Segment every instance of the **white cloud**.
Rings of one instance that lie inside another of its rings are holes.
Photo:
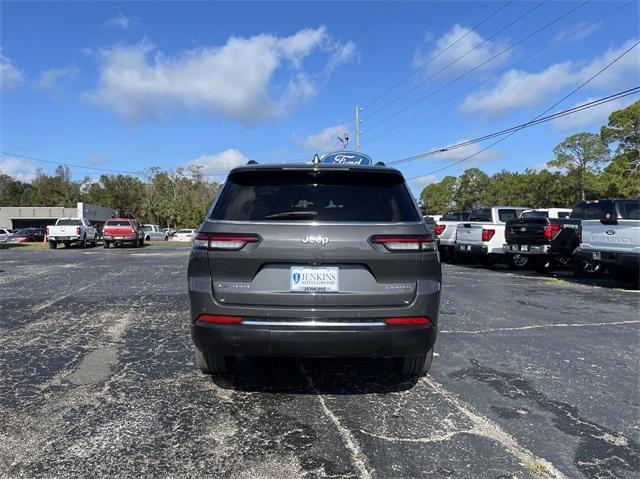
[[[429,72],[434,72],[446,67],[446,71],[451,73],[469,70],[488,60],[505,49],[505,45],[499,42],[486,41],[482,36],[468,28],[455,23],[450,30],[435,40],[435,47],[425,50],[425,45],[434,45],[433,39],[429,36],[425,36],[424,43],[417,48],[414,54],[413,67],[419,67],[428,62],[427,68]],[[497,66],[509,57],[509,51],[490,62],[487,66]]]
[[[125,16],[120,10],[116,15],[108,20],[105,24],[107,27],[114,28],[118,28],[126,30],[131,28],[135,28],[138,24],[137,18],[129,17]]]
[[[554,37],[550,43],[554,43],[559,41],[572,42],[577,42],[586,38],[597,31],[601,29],[603,25],[600,23],[590,24],[584,20],[575,24],[562,26]],[[569,36],[571,37],[567,40],[564,39]]]
[[[235,167],[247,164],[248,158],[237,149],[233,148],[230,148],[217,154],[203,155],[198,158],[187,163],[187,167],[191,166],[202,167],[201,171],[204,176],[208,176],[225,175],[227,171]]]
[[[93,166],[95,166],[107,163],[111,161],[111,157],[108,155],[98,153],[96,154],[92,154],[85,158],[84,163]]]
[[[34,83],[34,88],[41,90],[49,90],[58,88],[60,82],[75,80],[79,72],[78,68],[72,65],[64,68],[54,68],[42,71]]]
[[[231,37],[223,46],[192,49],[172,57],[166,56],[147,43],[103,49],[98,85],[95,90],[85,96],[89,101],[106,107],[129,120],[136,121],[149,118],[162,118],[171,107],[213,113],[248,124],[254,124],[267,119],[282,116],[317,93],[317,84],[303,68],[303,60],[315,53],[323,54],[328,62],[345,61],[345,54],[340,53],[346,44],[341,44],[330,38],[325,26],[314,29],[304,29],[287,38],[264,34],[247,38]],[[274,84],[276,75],[280,84]],[[287,80],[283,70],[289,74]]]
[[[338,142],[337,137],[342,135],[349,130],[347,124],[339,124],[337,125],[328,127],[322,130],[321,132],[309,135],[304,138],[293,137],[293,139],[296,144],[305,148],[319,152],[327,147],[334,142]]]
[[[24,83],[24,79],[23,72],[13,65],[10,59],[2,54],[1,48],[0,51],[0,90],[12,90],[17,88]]]
[[[567,63],[553,65],[539,73],[531,73],[515,70],[510,70],[501,77],[496,86],[488,90],[479,91],[466,97],[460,106],[460,110],[465,113],[481,112],[490,116],[496,116],[516,108],[538,105],[546,100],[551,94],[576,80],[571,71],[571,65]]]
[[[465,113],[479,113],[489,116],[497,116],[518,108],[533,106],[545,103],[557,92],[568,86],[578,85],[588,80],[605,66],[631,47],[638,40],[632,39],[617,48],[611,48],[585,65],[581,65],[576,62],[569,62],[554,64],[540,72],[529,73],[517,70],[510,70],[503,75],[492,88],[482,90],[472,93],[463,100],[459,110]],[[636,47],[588,84],[586,88],[611,92],[635,86],[640,82],[640,48]]]
[[[630,105],[634,101],[628,99],[622,98],[565,116],[552,120],[551,124],[554,129],[560,131],[571,130],[575,130],[589,126],[601,126],[607,123],[609,115],[615,111],[623,109]],[[590,98],[572,106],[576,107],[593,101],[597,98]]]
[[[0,160],[0,173],[3,173],[23,182],[30,182],[35,179],[37,172],[37,168],[34,163],[28,160],[21,159],[10,157]]]
[[[438,181],[437,177],[434,175],[424,175],[413,179],[409,181],[409,185],[414,195],[414,196],[418,197],[421,193],[424,188],[428,185],[434,183]]]

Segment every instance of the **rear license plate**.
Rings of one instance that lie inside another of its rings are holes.
[[[520,250],[524,252],[528,252],[529,250],[529,246],[527,245],[521,245],[520,248]]]
[[[295,266],[290,268],[290,290],[293,292],[335,292],[339,291],[339,268],[335,267],[297,267]]]
[[[115,236],[114,239],[116,239],[120,240],[125,239],[123,236]]]
[[[601,252],[593,252],[592,255],[592,259],[595,260],[601,260]]]

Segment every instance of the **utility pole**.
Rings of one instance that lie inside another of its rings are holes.
[[[360,132],[359,127],[359,115],[360,107],[356,105],[355,110],[355,151],[359,151],[359,136]]]

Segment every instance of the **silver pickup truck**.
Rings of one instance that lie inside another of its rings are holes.
[[[583,260],[599,261],[609,270],[609,274],[614,278],[623,282],[629,282],[637,285],[640,281],[640,200],[630,199],[615,201],[617,215],[609,214],[607,218],[587,220],[583,220],[581,224],[581,240],[578,253],[578,257]]]

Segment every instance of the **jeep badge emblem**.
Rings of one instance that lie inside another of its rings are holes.
[[[616,234],[616,231],[614,230],[608,230],[604,233],[607,235],[611,236]]]
[[[324,236],[316,235],[318,236],[306,235],[301,238],[301,242],[304,244],[315,244],[319,245],[324,246],[329,243],[329,238]]]

